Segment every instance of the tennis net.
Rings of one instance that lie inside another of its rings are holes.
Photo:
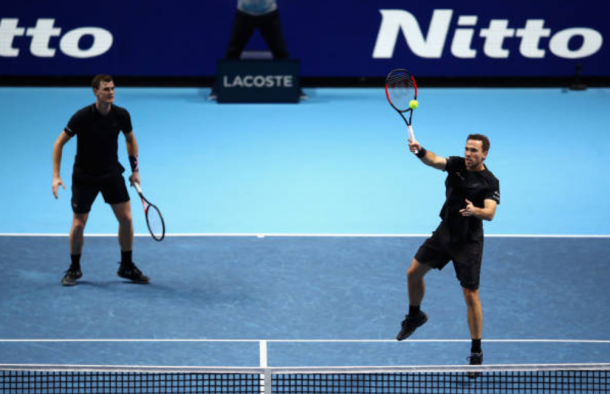
[[[226,393],[262,394],[283,393],[415,393],[424,394],[433,393],[606,393],[610,392],[610,364],[553,364],[549,365],[500,365],[472,367],[467,366],[355,367],[314,368],[246,368],[79,366],[51,365],[0,365],[0,393],[23,394],[35,393],[44,394],[103,394]]]

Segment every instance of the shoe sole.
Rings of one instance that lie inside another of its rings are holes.
[[[82,277],[82,274],[81,274],[77,276],[77,278],[73,281],[75,282],[64,282],[64,280],[61,281],[62,286],[67,286],[67,287],[76,285],[76,281]]]
[[[398,341],[402,341],[410,337],[417,329],[425,324],[428,320],[428,316],[426,315],[425,314],[425,318],[422,323],[417,326],[411,330],[411,331],[401,337],[399,336],[396,337],[397,342]]]
[[[134,283],[139,284],[146,284],[150,283],[150,280],[146,281],[142,281],[134,279],[118,274],[116,275],[124,279],[126,279]]]

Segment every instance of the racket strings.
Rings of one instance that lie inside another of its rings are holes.
[[[152,235],[155,239],[159,240],[164,237],[165,229],[164,222],[160,212],[154,205],[150,205],[146,212],[146,216],[147,224]]]
[[[386,85],[389,99],[396,108],[402,111],[408,110],[410,101],[415,97],[415,85],[412,76],[407,72],[396,70],[386,77]]]

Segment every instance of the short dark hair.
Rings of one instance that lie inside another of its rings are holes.
[[[95,76],[92,81],[92,88],[97,89],[99,89],[101,82],[112,82],[113,80],[112,76],[104,74],[100,74]]]
[[[489,139],[485,135],[479,134],[470,134],[467,139],[468,140],[472,140],[481,141],[482,143],[482,148],[483,152],[488,152],[490,148],[490,143]]]

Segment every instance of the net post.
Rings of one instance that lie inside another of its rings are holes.
[[[264,372],[261,377],[263,381],[261,383],[261,394],[269,394],[272,392],[271,379],[271,371],[268,367],[267,350],[267,340],[259,340],[259,363],[260,368],[264,368]]]
[[[272,394],[273,389],[272,386],[272,369],[268,368],[265,368],[263,377],[264,381],[263,394]]]

